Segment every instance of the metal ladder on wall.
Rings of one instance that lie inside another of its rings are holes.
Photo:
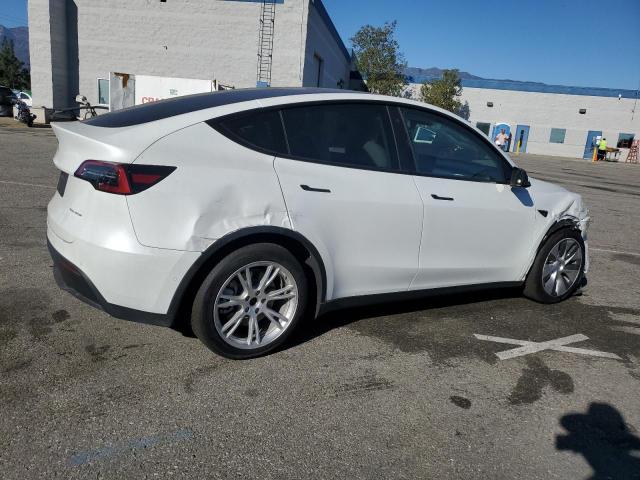
[[[273,49],[273,43],[274,33],[276,0],[263,0],[261,8],[259,28],[258,54],[257,73],[257,86],[270,86],[271,82],[271,76]]]

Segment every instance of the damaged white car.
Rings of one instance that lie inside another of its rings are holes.
[[[52,125],[60,143],[53,162],[61,172],[57,190],[48,207],[48,242],[55,265],[55,277],[62,288],[116,317],[175,327],[187,318],[197,336],[213,351],[233,359],[262,355],[281,346],[302,321],[334,306],[488,287],[523,286],[524,295],[543,303],[563,301],[583,285],[587,264],[586,231],[589,217],[580,197],[552,184],[531,179],[481,133],[447,111],[409,100],[345,91],[275,88],[238,90],[182,97],[118,111],[85,121]]]

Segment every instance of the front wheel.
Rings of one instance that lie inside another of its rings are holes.
[[[585,255],[585,246],[580,232],[576,230],[562,229],[549,237],[538,253],[525,282],[524,295],[536,301],[543,303],[557,303],[571,296],[581,284],[584,277]]]
[[[263,355],[276,349],[284,343],[299,323],[305,311],[307,299],[307,280],[301,265],[289,251],[279,245],[264,243],[243,247],[225,257],[206,277],[195,298],[192,313],[192,327],[195,334],[208,348],[227,358],[244,359]]]

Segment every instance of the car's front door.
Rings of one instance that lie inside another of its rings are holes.
[[[386,105],[372,103],[325,103],[284,108],[282,112],[290,155],[276,157],[275,165],[293,227],[324,251],[327,270],[332,273],[327,294],[330,299],[384,292],[407,291],[417,270],[421,234],[423,205],[412,175],[399,172],[396,149]]]
[[[509,186],[509,178],[512,167],[481,134],[460,122],[426,109],[400,108],[408,134],[404,138],[409,143],[416,167],[415,181],[424,203],[424,220],[419,269],[411,288],[415,289],[514,281],[521,278],[532,248],[535,215],[532,200],[525,188],[513,188]]]

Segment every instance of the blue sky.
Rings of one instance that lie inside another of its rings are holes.
[[[0,0],[0,23],[6,27],[22,26],[27,25],[27,0]]]
[[[410,66],[423,67],[458,68],[483,77],[535,81],[565,85],[638,89],[640,80],[640,0],[521,0],[517,2],[504,2],[504,9],[500,9],[501,3],[473,0],[323,0],[325,5],[345,43],[350,46],[349,38],[364,24],[380,25],[389,20],[398,20],[397,38]],[[0,23],[8,27],[27,24],[27,0],[0,0]]]
[[[565,85],[638,89],[640,80],[640,0],[521,0],[517,2],[466,0],[322,0],[345,43],[350,47],[349,39],[363,24],[382,25],[385,21],[398,20],[397,38],[410,66],[423,67],[457,68],[482,77],[534,81]],[[605,20],[599,24],[599,17]]]

